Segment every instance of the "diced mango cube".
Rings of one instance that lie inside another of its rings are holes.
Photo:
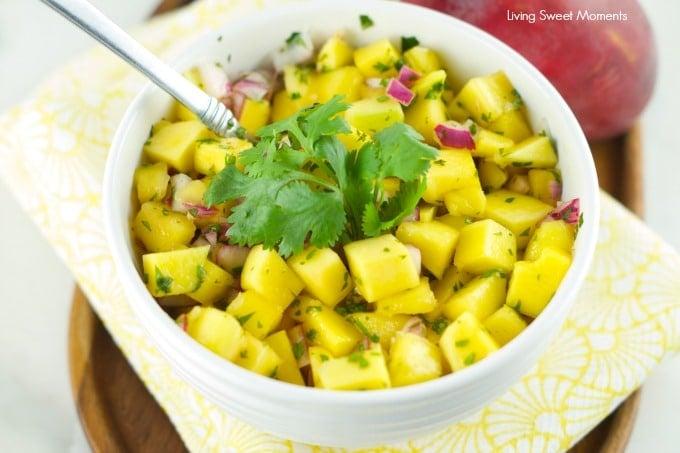
[[[528,171],[528,180],[530,188],[530,193],[533,197],[553,206],[555,206],[561,197],[562,190],[561,177],[558,171],[554,170],[533,169]]]
[[[319,376],[319,371],[322,364],[335,357],[327,350],[319,346],[311,346],[308,351],[309,359],[313,382],[315,387],[319,388],[323,388],[321,380]]]
[[[516,240],[513,233],[495,221],[488,219],[475,222],[463,228],[460,233],[459,243],[454,259],[455,266],[462,271],[479,274],[495,269],[510,272],[516,260]]]
[[[246,99],[243,104],[239,120],[240,124],[246,131],[249,135],[255,135],[259,129],[266,125],[269,121],[271,108],[270,103],[266,100],[260,100]]]
[[[420,46],[416,46],[404,52],[403,57],[405,64],[421,74],[427,74],[441,69],[441,63],[436,53],[431,49]]]
[[[318,55],[316,65],[317,71],[322,72],[330,71],[351,64],[354,50],[346,41],[338,36],[333,36],[327,40],[321,48]]]
[[[445,87],[445,83],[447,75],[444,70],[436,70],[422,77],[415,82],[411,88],[412,91],[418,96],[425,99],[440,99]]]
[[[220,138],[208,139],[197,142],[194,158],[194,166],[195,170],[204,175],[213,175],[220,172],[226,166],[227,158],[237,158],[241,152],[250,148],[254,145],[248,141],[234,137]]]
[[[427,99],[423,97],[415,100],[406,110],[404,118],[405,122],[413,127],[416,131],[422,135],[427,143],[434,145],[437,143],[436,136],[434,130],[437,125],[447,121],[446,105],[439,99]]]
[[[148,289],[153,296],[158,297],[190,293],[200,288],[201,279],[205,272],[205,265],[210,247],[204,246],[170,251],[146,254],[142,256],[143,269]]]
[[[513,309],[504,304],[503,306],[490,316],[484,322],[484,326],[500,347],[505,345],[518,335],[523,330],[527,327],[527,322]]]
[[[162,119],[152,125],[151,131],[151,135],[153,135],[157,133],[162,129],[172,124],[169,120],[163,119]]]
[[[188,294],[188,296],[204,305],[211,305],[225,297],[228,291],[233,285],[234,281],[233,277],[229,273],[210,261],[206,261],[203,267],[203,272],[197,271],[203,275],[199,275],[199,288]]]
[[[271,117],[272,121],[279,121],[288,117],[294,114],[303,108],[309,106],[312,102],[296,93],[289,93],[284,90],[278,92],[274,95],[271,112]]]
[[[557,163],[557,155],[553,147],[550,139],[546,136],[533,136],[516,144],[512,147],[500,153],[502,162],[513,167],[527,168],[553,168]]]
[[[418,211],[418,217],[419,221],[424,222],[428,222],[433,221],[436,215],[437,211],[437,206],[426,204],[419,206]]]
[[[348,315],[347,319],[356,326],[361,333],[372,342],[380,342],[384,350],[389,350],[394,335],[403,328],[406,323],[411,317],[407,315],[399,314],[392,315],[384,312],[359,312]]]
[[[478,185],[477,171],[471,154],[466,150],[442,149],[439,153],[438,160],[432,163],[427,175],[427,186],[422,198],[427,202],[432,204],[436,204],[444,199],[445,194],[457,189]]]
[[[482,326],[475,316],[470,313],[463,313],[453,322],[448,326],[442,335],[439,342],[441,350],[451,368],[454,372],[462,369],[479,361],[498,350],[498,346],[495,341]]]
[[[267,337],[264,341],[278,356],[281,360],[276,375],[277,379],[294,384],[301,385],[305,385],[304,381],[300,372],[297,361],[294,355],[291,343],[285,331],[281,330]]]
[[[485,217],[492,219],[504,226],[514,233],[517,239],[517,245],[520,249],[526,245],[538,222],[544,219],[546,215],[552,211],[553,207],[532,197],[505,190],[500,190],[486,195],[487,202],[485,213]]]
[[[329,248],[318,249],[310,246],[288,260],[288,264],[295,272],[305,285],[308,293],[330,307],[334,307],[339,302],[346,297],[353,288],[353,284],[350,275],[341,259],[336,252]]]
[[[441,354],[437,346],[421,336],[412,333],[404,332],[400,332],[396,335],[395,340],[390,349],[388,365],[392,386],[396,387],[414,384],[434,379],[442,375]]]
[[[170,178],[168,174],[168,168],[166,162],[160,162],[153,164],[140,166],[136,169],[134,177],[137,196],[140,203],[144,203],[148,201],[160,201],[165,198]]]
[[[445,304],[443,308],[443,312],[449,319],[454,320],[458,318],[463,312],[468,312],[474,315],[479,321],[483,321],[504,304],[506,296],[506,278],[498,272],[494,272],[489,275],[484,275],[476,278],[468,283],[461,289],[453,294]]]
[[[314,87],[318,96],[318,101],[322,103],[328,102],[332,98],[337,95],[344,95],[344,101],[349,102],[353,102],[360,99],[361,89],[363,85],[364,79],[360,71],[355,66],[347,66],[320,74],[317,78]]]
[[[437,221],[425,222],[402,222],[399,226],[396,232],[396,237],[403,243],[412,245],[420,250],[423,265],[438,278],[442,276],[447,267],[451,264],[459,235],[458,231],[443,223]]]
[[[480,182],[483,188],[488,191],[501,189],[508,179],[508,175],[505,170],[493,162],[487,161],[482,161],[479,166],[479,174]]]
[[[322,387],[326,389],[341,390],[361,390],[382,389],[390,387],[390,378],[382,348],[377,344],[365,351],[355,351],[346,357],[332,358],[321,363],[318,374]]]
[[[461,271],[452,265],[446,271],[441,279],[433,283],[432,287],[436,300],[441,304],[446,303],[451,297],[455,293],[462,289],[472,278],[471,274]]]
[[[245,333],[237,320],[227,313],[221,310],[210,307],[193,307],[187,315],[186,329],[188,334],[198,342],[213,352],[233,362],[238,357],[240,352],[246,347],[246,341]]]
[[[169,210],[164,204],[156,202],[150,201],[143,204],[136,216],[133,223],[133,230],[136,236],[144,245],[147,251],[154,252],[163,252],[182,248],[186,246],[193,237],[196,226],[183,214]]]
[[[237,319],[245,329],[258,339],[266,337],[281,321],[283,312],[282,307],[268,300],[253,290],[247,290],[239,293],[235,299],[228,306],[226,311]]]
[[[437,221],[446,224],[459,231],[466,226],[474,222],[475,220],[474,218],[466,216],[455,216],[450,214],[446,214],[437,218]]]
[[[260,244],[252,248],[244,264],[241,276],[241,285],[243,289],[252,289],[280,307],[282,312],[304,288],[304,284],[295,273],[274,250],[265,250]]]
[[[575,234],[574,227],[561,220],[555,221],[545,221],[541,223],[532,236],[525,251],[524,259],[528,261],[534,261],[539,258],[543,250],[550,247],[558,249],[569,255],[571,255],[575,238]]]
[[[475,149],[470,151],[476,157],[482,157],[493,160],[498,158],[502,153],[512,148],[515,144],[513,140],[505,136],[480,127],[477,127],[476,133],[474,135]]]
[[[512,111],[507,111],[494,121],[488,124],[489,129],[510,139],[515,142],[519,142],[531,136],[532,131],[522,110],[510,110]]]
[[[415,287],[401,292],[397,294],[380,299],[376,303],[376,311],[381,313],[396,314],[421,314],[426,313],[434,309],[436,305],[436,300],[429,285],[428,278],[422,277],[419,284]]]
[[[514,266],[508,288],[506,304],[523,314],[535,318],[540,314],[557,290],[571,263],[571,259],[569,255],[558,249],[546,247],[535,261],[518,261]]]
[[[525,195],[530,192],[530,188],[528,178],[526,174],[521,174],[517,173],[512,175],[510,179],[506,184],[504,188],[512,192],[519,194]]]
[[[486,197],[479,183],[475,185],[454,190],[445,194],[444,199],[444,203],[449,213],[455,216],[461,216],[480,217],[484,212],[486,204]]]
[[[354,55],[354,63],[365,77],[381,77],[386,78],[395,76],[397,74],[396,65],[400,57],[399,53],[396,48],[392,45],[388,39],[382,39],[364,47],[355,50]]]
[[[164,162],[179,171],[185,173],[191,172],[193,168],[195,147],[198,141],[210,137],[210,132],[206,126],[200,121],[183,121],[169,125],[150,137],[144,146],[144,152],[153,162]]]
[[[311,68],[303,66],[293,65],[288,65],[283,68],[283,78],[285,90],[288,93],[292,96],[298,98],[304,98],[307,96],[311,86],[314,75]]]
[[[401,105],[397,101],[390,98],[384,99],[377,98],[373,99],[364,99],[354,102],[345,113],[345,118],[350,125],[357,129],[366,133],[373,134],[393,124],[404,120],[404,115]]]
[[[237,365],[261,375],[276,378],[278,370],[282,360],[270,346],[255,337],[246,331],[245,333],[246,343],[244,350],[243,348],[233,362]]]
[[[307,340],[313,344],[322,346],[331,352],[334,356],[341,356],[347,354],[358,344],[361,339],[361,335],[357,329],[340,315],[317,300],[302,295],[299,299],[300,303],[299,308],[300,315],[305,329]]]
[[[419,278],[418,271],[410,258],[407,248],[391,234],[381,236],[353,242],[345,245],[344,250],[357,291],[370,303],[375,301],[414,287],[419,284]],[[384,271],[389,268],[389,272]]]

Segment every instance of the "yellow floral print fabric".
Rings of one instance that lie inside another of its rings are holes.
[[[336,452],[332,449],[300,445],[261,433],[220,410],[175,376],[160,354],[156,351],[128,307],[117,280],[103,231],[101,208],[101,182],[110,140],[128,103],[144,83],[144,79],[101,48],[96,48],[60,70],[42,85],[29,100],[0,117],[0,174],[62,257],[130,362],[170,417],[188,447],[193,451],[284,452]],[[603,194],[601,231],[594,263],[576,306],[556,340],[533,369],[502,396],[475,415],[433,435],[375,449],[374,452],[406,452],[563,451],[570,447],[636,389],[661,358],[680,349],[680,256],[609,196]],[[283,1],[279,0],[203,0],[180,12],[151,21],[135,34],[153,52],[170,59],[197,35],[225,21]]]

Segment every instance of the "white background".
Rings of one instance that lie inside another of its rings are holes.
[[[32,223],[12,198],[9,189],[0,181],[0,390],[0,451],[42,452],[87,451],[87,445],[79,428],[68,383],[66,340],[68,312],[73,284],[71,276]],[[680,177],[680,142],[677,137],[677,117],[680,110],[680,92],[677,88],[677,76],[680,72],[680,27],[676,24],[680,13],[680,1],[642,0],[656,31],[660,52],[660,75],[655,96],[643,118],[645,130],[645,166],[646,220],[668,240],[680,250]],[[90,46],[90,41],[35,0],[0,0],[0,111],[18,102],[55,67],[66,58]],[[655,453],[676,452],[680,447],[680,357],[661,365],[645,383],[640,414],[628,450],[635,453],[654,449]],[[121,25],[128,26],[138,22],[149,14],[157,0],[91,0]]]

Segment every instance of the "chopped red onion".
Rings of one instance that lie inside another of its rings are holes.
[[[198,218],[202,218],[211,217],[217,214],[218,210],[214,208],[209,208],[201,204],[194,203],[188,202],[184,202],[183,205],[185,209],[185,212],[189,212],[193,216]]]
[[[170,178],[171,192],[173,194],[171,202],[171,210],[179,212],[186,213],[188,210],[184,205],[182,201],[178,199],[176,195],[187,185],[193,181],[188,175],[181,173],[178,174],[174,175]]]
[[[550,181],[548,186],[551,196],[551,198],[555,201],[557,201],[561,199],[562,193],[562,184],[555,180],[551,180],[553,181]]]
[[[215,63],[204,63],[197,66],[198,71],[200,75],[203,86],[206,93],[217,98],[223,98],[228,92],[229,81],[225,71]]]
[[[569,224],[578,224],[580,215],[580,198],[576,198],[566,203],[560,203],[552,212],[547,215],[554,220],[562,220]]]
[[[435,128],[435,133],[440,143],[444,146],[454,148],[470,149],[471,150],[476,147],[470,130],[464,126],[454,121],[448,121],[445,123],[438,124]]]
[[[417,316],[413,316],[406,322],[401,330],[403,332],[411,333],[423,337],[426,335],[426,327],[422,319]]]
[[[215,231],[210,231],[204,235],[205,240],[211,245],[215,245],[217,242],[217,232]]]
[[[415,97],[415,93],[403,84],[397,79],[391,79],[387,87],[386,91],[387,95],[391,97],[403,105],[406,106],[410,105]]]
[[[421,77],[419,73],[406,65],[404,65],[400,68],[397,79],[406,87],[410,87],[415,81]]]
[[[416,269],[418,274],[422,273],[421,272],[421,253],[419,249],[411,245],[406,245],[406,247],[410,256],[410,258]]]
[[[188,327],[188,318],[186,314],[182,314],[177,318],[176,322],[179,327],[184,331],[186,332]]]
[[[208,245],[213,245],[207,240],[205,236],[200,236],[192,243],[192,247],[200,247]]]
[[[214,259],[219,266],[230,272],[237,270],[243,266],[250,251],[250,248],[233,245],[217,244],[214,249]]]

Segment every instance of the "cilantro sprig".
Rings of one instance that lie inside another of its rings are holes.
[[[205,195],[206,205],[211,206],[232,200],[240,201],[231,211],[229,235],[232,243],[251,246],[262,243],[265,248],[277,248],[282,257],[299,252],[307,242],[319,248],[331,246],[341,240],[354,240],[375,236],[394,227],[415,208],[425,188],[425,176],[432,160],[437,157],[437,150],[422,142],[422,137],[407,124],[397,123],[379,132],[357,152],[348,152],[336,135],[350,132],[349,126],[339,114],[349,107],[339,95],[327,102],[304,109],[287,118],[264,127],[258,133],[259,143],[239,155],[238,163],[244,170],[239,171],[233,158],[213,179]],[[387,178],[397,178],[400,182],[400,190],[389,199],[383,191],[383,181]]]

